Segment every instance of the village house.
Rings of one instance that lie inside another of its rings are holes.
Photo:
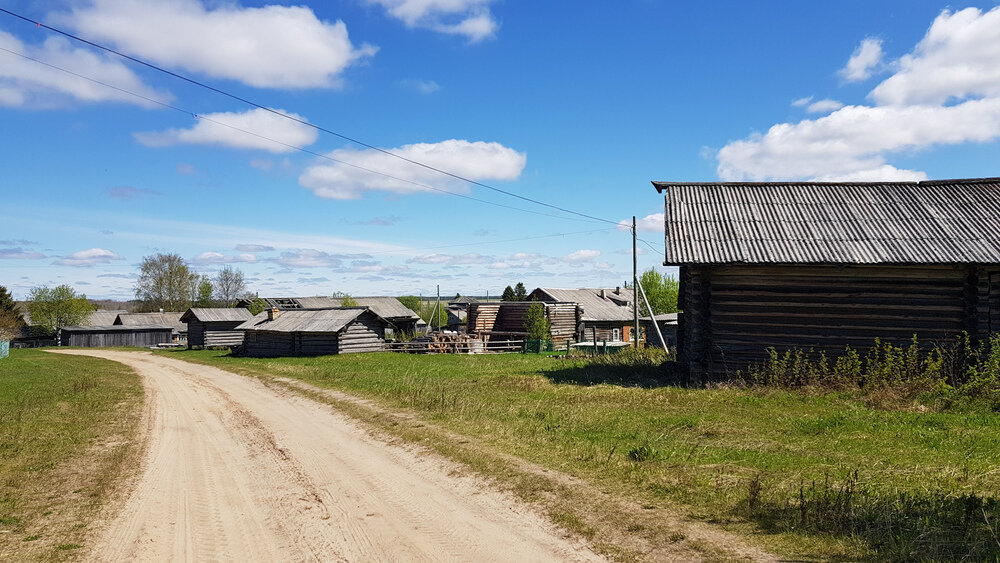
[[[245,333],[241,350],[244,355],[257,357],[304,356],[380,351],[384,349],[385,332],[390,323],[366,307],[348,307],[335,309],[316,309],[282,310],[278,308],[268,309],[236,327]]]
[[[376,314],[390,323],[390,332],[403,332],[416,333],[426,328],[426,323],[414,312],[401,303],[397,298],[389,296],[375,296],[373,297],[351,297],[358,305],[368,307]],[[342,306],[343,298],[317,296],[309,297],[260,298],[271,308],[277,308],[284,311],[291,310],[337,308]],[[237,302],[237,307],[249,307],[251,300],[243,299]]]
[[[914,182],[770,183],[652,183],[665,197],[665,265],[680,267],[678,363],[695,377],[721,378],[765,358],[770,347],[780,352],[794,348],[837,353],[848,347],[865,350],[877,339],[903,344],[916,335],[923,343],[942,342],[963,332],[981,340],[1000,329],[1000,178]]]
[[[236,328],[254,316],[245,308],[191,308],[183,314],[180,320],[187,324],[187,341],[188,347],[232,347],[242,345],[244,336],[243,331]]]
[[[628,288],[617,287],[613,289],[597,288],[563,289],[538,287],[531,292],[527,298],[547,303],[575,303],[579,310],[575,334],[576,339],[582,341],[592,340],[614,342],[628,342],[632,340],[632,334],[634,330],[633,291]]]

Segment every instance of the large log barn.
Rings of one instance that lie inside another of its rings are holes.
[[[769,347],[781,352],[794,348],[839,353],[847,347],[869,349],[876,339],[903,344],[916,335],[922,342],[942,341],[964,332],[980,340],[1000,330],[1000,178],[912,182],[848,183],[692,183],[652,182],[665,197],[665,265],[680,267],[678,367],[697,379],[720,379],[765,358]]]

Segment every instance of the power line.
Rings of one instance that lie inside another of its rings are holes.
[[[113,54],[141,65],[211,91],[300,124],[335,136],[350,142],[426,169],[487,189],[512,197],[563,212],[593,220],[617,225],[618,222],[574,211],[492,186],[400,155],[327,128],[314,124],[262,105],[240,96],[204,83],[145,61],[92,41],[85,39],[0,7],[0,11],[14,17],[74,40]]]
[[[370,173],[430,190],[486,204],[517,211],[566,220],[581,221],[591,221],[572,217],[567,217],[520,208],[478,198],[464,194],[453,192],[422,183],[395,176],[364,167],[298,146],[283,142],[252,131],[247,130],[231,125],[174,105],[98,80],[21,53],[0,47],[2,51],[91,82],[160,106],[177,111],[196,119],[206,121],[295,150],[320,158]]]
[[[479,246],[485,244],[498,244],[512,242],[519,242],[529,240],[580,235],[617,230],[616,227],[566,233],[555,233],[551,234],[500,240],[488,241],[479,241],[471,243],[462,243],[430,247],[407,249],[405,251],[397,250],[387,251],[369,252],[363,253],[368,255],[385,254],[402,254],[405,252],[416,252],[428,250],[436,250],[450,248],[472,246]]]

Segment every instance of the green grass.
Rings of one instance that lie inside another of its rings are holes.
[[[52,354],[37,350],[14,349],[8,358],[0,360],[0,531],[0,559],[33,560],[63,560],[71,556],[64,552],[86,545],[86,527],[117,482],[136,449],[132,441],[138,422],[142,397],[141,382],[136,374],[121,364],[95,358]]]
[[[730,387],[686,388],[654,380],[661,369],[636,363],[635,368],[518,354],[484,356],[375,354],[275,359],[232,358],[219,351],[167,351],[162,354],[261,377],[283,376],[372,399],[385,406],[414,412],[420,418],[462,436],[462,441],[433,440],[417,426],[384,421],[384,427],[410,440],[429,440],[434,447],[503,482],[529,500],[546,500],[552,520],[589,538],[619,559],[630,559],[643,551],[619,547],[680,541],[681,531],[648,530],[642,512],[667,506],[679,508],[689,519],[706,521],[742,535],[786,557],[822,560],[997,560],[1000,556],[998,492],[1000,488],[1000,415],[983,406],[938,413],[915,404],[910,410],[876,410],[853,392]],[[576,496],[571,488],[521,474],[504,463],[503,455],[512,455],[583,480],[597,490],[628,502],[631,509]]]

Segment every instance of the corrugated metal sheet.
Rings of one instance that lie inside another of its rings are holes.
[[[588,288],[574,289],[544,288],[538,288],[531,293],[541,301],[551,301],[577,303],[582,309],[581,321],[587,322],[602,321],[627,321],[634,318],[632,306],[632,290],[622,287],[619,294],[615,294],[615,289]],[[539,291],[549,296],[536,295]],[[603,292],[605,297],[600,296]]]
[[[223,322],[246,321],[253,317],[249,310],[242,308],[191,308],[183,314],[180,320],[184,322],[195,320],[202,322]]]
[[[665,193],[665,264],[758,264],[781,263],[841,264],[909,264],[1000,263],[1000,178],[886,183],[684,183],[652,182],[658,191]]]
[[[349,308],[345,309],[299,310],[281,311],[278,317],[272,321],[268,321],[268,312],[264,311],[251,319],[236,327],[237,330],[260,330],[276,332],[312,332],[329,333],[338,332],[365,312],[366,308]]]

